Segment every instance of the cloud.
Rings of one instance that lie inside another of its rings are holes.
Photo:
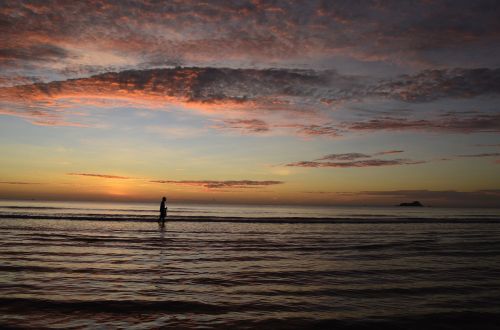
[[[485,94],[496,94],[500,93],[500,69],[490,69],[486,68],[470,69],[457,69],[447,70],[429,70],[423,71],[415,75],[402,76],[386,81],[382,81],[372,87],[368,88],[367,94],[392,99],[400,100],[408,102],[427,102],[443,98],[470,98]]]
[[[457,157],[472,158],[492,157],[499,157],[500,155],[500,153],[482,153],[480,154],[469,154],[457,155]]]
[[[337,129],[329,125],[307,124],[283,124],[277,123],[271,124],[266,121],[259,119],[229,119],[227,120],[217,120],[220,122],[210,127],[219,130],[232,130],[240,132],[242,134],[264,134],[272,131],[277,134],[282,135],[295,135],[303,137],[336,137],[340,136],[340,131]]]
[[[320,71],[292,69],[239,69],[208,67],[184,67],[165,69],[131,70],[101,74],[86,78],[67,80],[48,83],[39,83],[1,89],[2,95],[12,99],[18,98],[27,99],[50,97],[95,95],[126,94],[139,94],[134,96],[176,97],[189,102],[213,103],[232,102],[237,104],[256,101],[276,109],[293,105],[312,103],[316,105],[328,105],[335,101],[346,100],[357,100],[368,97],[380,97],[411,102],[424,102],[446,97],[462,98],[491,93],[500,93],[500,69],[465,69],[425,71],[413,76],[401,76],[390,80],[372,81],[366,78],[339,74],[332,70]]]
[[[330,154],[316,160],[322,161],[325,160],[343,160],[341,161],[348,160],[355,160],[361,158],[369,158],[372,156],[360,153],[345,153],[341,154]]]
[[[167,109],[174,104],[210,115],[219,114],[233,117],[224,119],[212,128],[224,130],[239,130],[243,133],[257,134],[282,129],[294,130],[295,135],[337,137],[348,131],[371,130],[427,130],[468,133],[475,132],[497,132],[500,128],[500,115],[475,113],[471,114],[446,113],[433,120],[400,118],[388,116],[353,122],[346,121],[339,124],[331,123],[330,110],[342,102],[358,102],[366,98],[377,97],[401,100],[408,102],[424,102],[446,97],[472,97],[487,93],[500,93],[500,70],[457,70],[461,75],[442,70],[397,78],[389,81],[374,81],[365,77],[343,75],[331,70],[322,71],[291,69],[240,69],[205,67],[180,67],[175,68],[140,70],[131,70],[101,74],[85,78],[22,85],[0,88],[0,98],[2,102],[2,114],[23,117],[35,124],[70,126],[89,126],[84,123],[67,119],[71,111],[85,106],[96,107],[111,107],[124,106],[153,109]],[[287,121],[283,122],[251,118],[256,113],[263,116],[287,116]],[[309,121],[298,123],[290,122],[290,113],[309,117]],[[239,112],[241,117],[233,118]]]
[[[451,7],[446,0],[413,2],[388,1],[342,2],[307,0],[297,1],[257,2],[253,1],[225,2],[174,1],[164,2],[140,1],[126,2],[111,0],[98,1],[94,0],[72,3],[70,7],[63,0],[49,0],[41,2],[4,0],[0,12],[3,42],[7,49],[15,49],[20,59],[37,61],[36,55],[24,54],[17,49],[28,49],[41,45],[59,47],[72,52],[77,59],[67,59],[59,65],[63,67],[86,61],[85,54],[96,49],[102,50],[108,56],[121,53],[134,64],[145,63],[151,66],[185,62],[189,65],[206,65],[224,63],[239,65],[268,65],[274,63],[298,66],[308,59],[311,66],[320,65],[322,59],[341,57],[363,62],[384,62],[429,67],[439,67],[452,63],[477,66],[492,63],[498,54],[500,8],[496,3],[488,1],[455,1]]]
[[[364,160],[344,162],[327,162],[307,161],[303,161],[292,163],[286,164],[286,166],[295,167],[303,167],[324,168],[331,167],[340,168],[363,167],[378,167],[383,166],[406,165],[420,164],[427,163],[424,161],[416,161],[405,159],[384,160],[378,159],[370,159],[368,160]]]
[[[386,150],[388,151],[383,151],[375,153],[374,155],[384,155],[395,154],[405,152],[402,150]]]
[[[351,133],[358,133],[362,131],[425,131],[455,133],[500,132],[500,114],[474,112],[469,113],[447,112],[426,119],[392,116],[377,116],[376,110],[363,120],[334,120],[335,114],[331,112],[345,102],[361,102],[365,99],[375,97],[401,100],[405,102],[424,102],[449,97],[460,98],[500,92],[500,70],[483,69],[479,70],[465,69],[425,71],[419,74],[378,81],[364,77],[344,75],[332,70],[272,69],[241,69],[206,67],[178,67],[172,68],[111,72],[84,78],[4,87],[0,87],[0,114],[23,118],[35,125],[51,126],[94,127],[96,120],[89,116],[76,116],[83,109],[89,115],[91,108],[105,108],[128,107],[155,110],[167,110],[175,106],[215,118],[211,128],[224,131],[238,131],[243,134],[287,134],[305,137],[335,138]]]
[[[374,156],[389,155],[404,152],[401,150],[389,150],[375,153],[370,155],[361,153],[351,153],[329,154],[313,161],[300,161],[286,164],[286,166],[293,167],[305,167],[318,168],[335,167],[339,168],[362,167],[375,167],[384,166],[405,165],[409,165],[426,163],[426,161],[417,161],[406,159],[377,159],[372,157]]]
[[[41,122],[43,117],[51,116],[57,119],[54,123],[67,124],[73,122],[65,119],[67,113],[82,107],[108,107],[125,106],[152,109],[167,109],[173,105],[177,105],[211,115],[215,113],[224,114],[259,112],[263,114],[292,112],[299,113],[315,113],[323,106],[320,100],[332,85],[343,84],[351,79],[339,75],[333,71],[315,72],[310,70],[268,69],[264,70],[216,68],[176,68],[168,69],[134,70],[102,74],[85,78],[0,88],[0,98],[3,102],[3,114],[26,118],[34,123]],[[266,131],[266,124],[255,119],[241,118],[232,118],[219,127],[236,128],[256,132]],[[321,126],[305,126],[296,129],[308,135],[334,134],[332,130],[328,132]]]
[[[380,156],[394,154],[404,152],[401,150],[387,150],[389,151],[385,151],[377,152],[371,155],[360,153],[350,153],[334,154],[330,154],[320,158],[315,161],[334,160],[349,161],[366,158],[370,158],[373,156]]]
[[[338,130],[328,125],[317,124],[319,113],[325,106],[322,101],[325,95],[333,93],[332,88],[340,92],[339,97],[345,97],[340,87],[356,84],[356,78],[339,75],[334,71],[321,71],[286,69],[243,69],[186,67],[169,69],[133,70],[96,75],[92,77],[0,88],[0,97],[4,104],[2,113],[27,119],[36,124],[47,121],[42,118],[53,117],[51,124],[69,125],[78,126],[76,122],[67,119],[72,110],[88,107],[108,108],[127,106],[137,108],[166,110],[173,105],[181,106],[210,116],[219,115],[227,118],[217,119],[218,123],[212,127],[221,130],[238,130],[243,133],[258,134],[283,129],[301,136],[325,136],[334,137],[339,135]],[[261,119],[251,118],[255,113],[269,117],[275,116],[288,117],[290,112],[307,118],[314,123],[284,124],[282,120],[271,124]],[[89,126],[86,122],[80,126]]]
[[[265,181],[243,180],[228,180],[224,181],[206,180],[151,180],[152,183],[172,184],[184,186],[189,186],[202,187],[210,189],[231,188],[256,188],[269,186],[274,185],[283,184],[283,181]]]
[[[58,61],[65,58],[69,56],[69,52],[62,48],[54,45],[48,44],[36,44],[34,45],[30,45],[26,47],[10,48],[0,48],[0,66],[5,64],[10,61],[19,60],[42,61]]]
[[[308,125],[300,124],[293,124],[291,125],[275,125],[275,127],[284,127],[295,128],[298,135],[313,137],[321,136],[330,137],[337,137],[341,136],[340,130],[329,125],[320,125],[312,124]]]
[[[53,98],[73,96],[116,96],[155,97],[163,97],[164,101],[173,98],[178,98],[188,102],[198,102],[208,104],[227,102],[238,104],[256,101],[278,110],[282,106],[290,107],[290,101],[279,97],[295,97],[308,98],[312,101],[321,103],[320,98],[325,95],[333,97],[336,92],[329,89],[343,85],[347,87],[356,83],[355,78],[340,75],[334,71],[322,71],[279,69],[267,69],[263,70],[249,69],[239,69],[204,67],[185,67],[183,68],[139,70],[132,70],[107,73],[85,78],[25,85],[1,89],[1,95],[8,99],[28,99]],[[337,97],[341,97],[344,91],[339,91]]]
[[[410,119],[394,117],[384,117],[372,119],[364,121],[352,122],[346,122],[342,124],[343,128],[349,131],[403,131],[407,130],[428,131],[455,133],[497,132],[500,132],[500,114],[491,114],[461,115],[456,115],[440,118],[436,118],[431,120],[425,119]]]
[[[0,87],[11,87],[17,85],[23,85],[41,82],[40,78],[39,77],[31,76],[26,76],[11,74],[12,75],[6,74],[1,74],[0,77]]]
[[[115,175],[104,174],[88,173],[67,173],[67,175],[78,176],[95,177],[99,178],[112,179],[133,179],[132,177],[128,177]]]
[[[0,101],[0,115],[16,116],[25,119],[34,125],[39,126],[81,127],[88,127],[89,125],[66,119],[66,117],[72,114],[72,112],[61,109],[56,106],[52,109],[45,106],[30,106],[32,105],[21,106]]]
[[[222,122],[212,126],[212,128],[220,129],[225,130],[236,130],[240,131],[244,133],[261,133],[270,131],[269,126],[265,121],[258,119],[229,119],[227,120],[223,120]]]

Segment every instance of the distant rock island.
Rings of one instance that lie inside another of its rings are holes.
[[[418,201],[414,201],[410,203],[400,203],[399,206],[410,207],[423,207],[423,205]]]

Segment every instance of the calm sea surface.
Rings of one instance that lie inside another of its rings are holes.
[[[159,205],[153,204],[23,202],[1,201],[0,209],[0,326],[15,328],[162,328],[295,328],[304,329],[317,328],[380,327],[392,329],[448,328],[500,329],[500,209],[387,208],[312,208],[265,206],[169,205],[169,220],[164,231],[156,223]]]

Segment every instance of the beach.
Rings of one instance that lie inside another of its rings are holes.
[[[251,212],[259,207],[213,208],[218,216],[201,222],[193,213],[201,212],[202,206],[182,206],[186,218],[168,222],[164,231],[159,229],[149,205],[135,206],[128,209],[121,204],[99,206],[45,203],[10,203],[6,201],[0,205],[0,230],[2,237],[0,248],[0,325],[13,328],[92,328],[96,327],[145,329],[152,328],[336,328],[380,326],[386,328],[473,328],[480,324],[482,328],[497,328],[499,324],[500,288],[500,221],[495,210],[469,210],[469,220],[444,217],[432,219],[428,211],[426,221],[401,219],[401,210],[396,208],[392,217],[387,209],[378,211],[387,215],[378,219],[357,216],[335,221],[335,217],[315,217],[325,222],[308,223],[308,219],[295,216],[305,212],[324,215],[325,210],[288,208],[289,221],[272,223],[268,213],[261,214],[267,223],[234,217],[236,212]],[[232,215],[232,221],[224,221],[223,214]],[[102,214],[107,214],[113,218],[102,221]],[[32,218],[41,214],[48,215],[45,219]],[[143,214],[147,219],[137,219],[136,214]],[[94,220],[87,220],[92,214],[98,214]],[[176,205],[169,207],[175,215]],[[358,214],[370,211],[364,208]]]

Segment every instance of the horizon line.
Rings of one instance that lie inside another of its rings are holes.
[[[191,204],[214,205],[230,205],[253,206],[284,206],[307,207],[402,207],[404,210],[406,207],[395,204],[334,204],[312,203],[305,204],[297,203],[280,203],[242,202],[220,201],[208,201],[204,200],[200,201],[190,200],[172,200],[167,198],[168,204]],[[158,201],[148,200],[123,200],[101,199],[59,199],[15,198],[0,198],[0,201],[27,202],[31,201],[36,202],[59,202],[94,203],[117,203],[121,204],[132,203],[147,203],[156,204]],[[424,208],[446,208],[469,209],[473,208],[490,209],[500,209],[500,205],[484,206],[469,206],[465,205],[455,206],[444,206],[422,203]]]

